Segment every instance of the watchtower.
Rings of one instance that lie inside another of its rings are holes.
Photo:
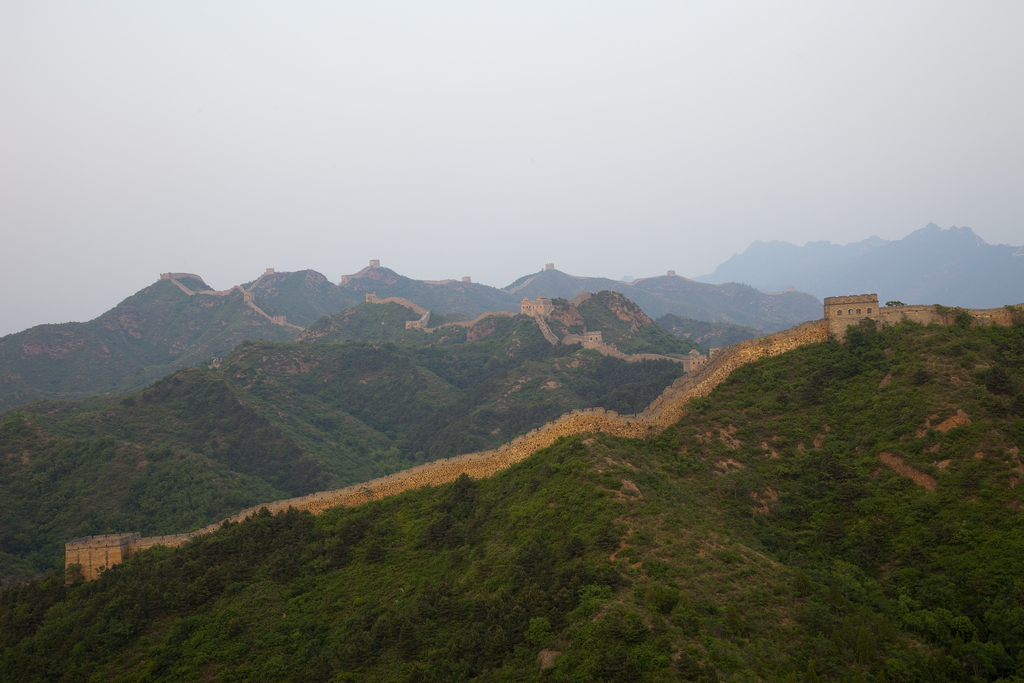
[[[78,538],[65,544],[66,567],[72,564],[79,564],[84,578],[88,581],[96,579],[102,571],[122,562],[128,557],[132,550],[133,543],[139,541],[141,534],[137,533],[102,535]]]
[[[829,297],[824,298],[824,317],[829,319],[838,318],[845,318],[855,321],[861,318],[874,316],[878,316],[878,297],[876,293],[869,294]]]
[[[525,297],[521,300],[520,307],[520,313],[525,315],[545,317],[553,311],[553,304],[550,299],[544,296],[540,295],[535,300],[531,300]]]

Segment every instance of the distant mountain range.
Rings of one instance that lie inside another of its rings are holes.
[[[38,398],[78,399],[97,394],[137,390],[179,368],[226,355],[238,344],[247,340],[292,341],[317,320],[365,302],[367,292],[383,297],[402,297],[448,319],[472,318],[489,311],[518,312],[521,298],[541,296],[569,298],[582,291],[621,291],[652,318],[670,313],[694,319],[748,325],[767,332],[783,329],[821,315],[820,303],[810,295],[793,292],[770,296],[745,285],[708,285],[669,275],[626,283],[603,278],[579,278],[551,269],[522,277],[504,290],[466,281],[422,281],[408,278],[374,264],[336,284],[314,270],[283,273],[268,271],[254,281],[220,292],[213,291],[198,275],[184,273],[168,274],[92,321],[38,326],[0,338],[0,410]]]
[[[981,308],[1024,302],[1024,247],[987,244],[968,227],[944,229],[930,224],[900,240],[888,241],[875,237],[843,246],[826,241],[808,243],[802,247],[786,242],[755,242],[741,254],[736,254],[709,274],[695,278],[705,283],[744,282],[764,291],[784,291],[789,285],[820,298],[837,294],[878,293],[880,300],[899,300],[909,304],[934,304]]]

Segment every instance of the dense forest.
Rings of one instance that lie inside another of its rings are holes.
[[[630,363],[575,346],[551,346],[528,317],[497,318],[486,335],[467,343],[465,328],[440,343],[361,341],[326,343],[244,342],[219,363],[183,369],[139,392],[74,401],[38,401],[0,416],[0,574],[3,580],[21,580],[62,564],[64,542],[78,536],[135,531],[148,535],[179,533],[206,526],[255,504],[350,485],[436,459],[493,448],[572,409],[604,405],[626,414],[643,410],[683,369],[670,361]],[[390,322],[392,305],[363,304],[357,316],[359,324]]]
[[[1024,680],[1024,553],[1020,448],[1024,445],[1024,328],[905,326],[851,328],[846,341],[818,344],[744,366],[706,398],[696,399],[680,423],[645,441],[586,434],[561,441],[489,479],[460,481],[314,517],[306,513],[261,514],[176,549],[145,550],[89,584],[60,572],[0,592],[0,677],[4,680],[155,680],[450,681],[465,680],[998,681]]]

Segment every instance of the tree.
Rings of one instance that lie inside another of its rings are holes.
[[[866,626],[862,625],[857,634],[856,638],[855,655],[858,663],[862,665],[867,665],[875,659],[876,653],[874,638],[870,631]]]
[[[536,646],[540,646],[550,641],[553,636],[549,619],[545,617],[535,617],[530,620],[529,626],[525,633],[526,639],[532,644]]]

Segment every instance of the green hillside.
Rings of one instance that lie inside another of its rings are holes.
[[[244,286],[253,294],[261,308],[270,315],[285,315],[288,322],[306,328],[325,315],[330,315],[365,301],[365,296],[339,286],[331,282],[321,273],[311,270],[302,271],[267,274]]]
[[[458,321],[460,316],[431,314],[429,326],[435,330],[428,332],[404,327],[407,321],[417,320],[420,316],[409,308],[390,302],[385,304],[365,303],[321,319],[306,329],[297,339],[317,343],[325,343],[354,340],[386,340],[413,346],[460,344],[470,341],[493,340],[515,327],[529,323],[527,318],[518,316],[513,319],[500,316],[487,317],[471,327],[444,325]],[[558,338],[590,330],[602,330],[603,340],[627,354],[651,353],[666,355],[683,355],[698,347],[705,355],[708,351],[692,341],[675,337],[653,321],[635,304],[619,293],[605,290],[592,296],[577,307],[562,298],[553,299],[555,310],[546,322]]]
[[[244,342],[219,364],[183,369],[138,393],[81,401],[38,401],[1,416],[0,449],[0,577],[21,578],[59,565],[64,541],[77,536],[131,530],[155,534],[199,528],[256,503],[326,490],[364,481],[431,460],[493,448],[572,409],[602,405],[626,414],[640,411],[682,372],[671,361],[629,363],[574,346],[551,347],[531,318],[497,318],[489,335],[469,344],[399,345],[390,342],[298,343]],[[387,318],[388,305],[365,305]]]
[[[903,325],[882,330],[851,329],[848,341],[813,345],[742,367],[674,427],[647,441],[588,435],[565,439],[492,478],[424,489],[314,518],[306,513],[261,515],[178,548],[146,550],[88,584],[65,586],[63,574],[0,592],[0,677],[4,680],[174,680],[419,681],[464,680],[641,681],[1012,681],[1024,678],[1024,549],[1020,449],[1024,444],[1024,328],[946,328]]]
[[[42,397],[75,399],[97,394],[136,390],[180,368],[212,357],[225,355],[237,344],[247,339],[293,340],[300,330],[275,325],[246,305],[240,292],[234,291],[224,296],[188,296],[168,280],[159,280],[90,322],[38,326],[0,339],[0,410]],[[202,282],[190,279],[189,284],[201,290]]]
[[[439,335],[431,335],[415,329],[407,330],[404,323],[420,319],[420,315],[409,308],[393,302],[383,304],[364,303],[320,319],[310,326],[299,336],[297,340],[323,343],[356,340],[383,340],[408,343],[416,345],[429,344],[441,338],[461,342],[466,340],[465,331],[449,330]],[[465,317],[455,314],[447,316],[431,312],[430,327],[436,327],[451,322],[457,322]]]
[[[763,334],[755,328],[718,322],[709,322],[682,317],[672,314],[666,314],[655,321],[661,326],[677,337],[689,340],[708,348],[729,346],[738,342],[759,337]]]
[[[620,293],[612,291],[602,291],[594,294],[576,307],[584,322],[584,330],[602,331],[602,342],[616,346],[619,351],[628,354],[641,354],[648,353],[681,356],[696,348],[707,356],[706,348],[690,340],[675,337],[645,314],[639,306]]]
[[[403,297],[437,314],[459,314],[471,319],[489,311],[503,311],[518,312],[520,297],[515,297],[503,290],[473,282],[449,281],[439,284],[408,278],[385,267],[371,267],[357,273],[347,284],[339,285],[341,289],[357,294],[364,301],[366,293],[376,293],[380,298]]]

